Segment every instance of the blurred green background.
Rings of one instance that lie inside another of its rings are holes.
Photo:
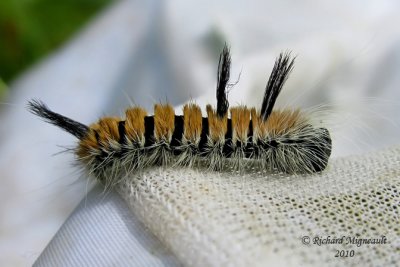
[[[61,45],[65,41],[90,19],[91,17],[106,5],[112,0],[7,0],[0,0],[0,98],[8,90],[6,84],[16,77],[19,73],[35,62],[40,58]]]

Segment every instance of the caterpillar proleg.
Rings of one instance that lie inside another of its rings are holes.
[[[138,106],[126,109],[125,118],[105,117],[92,125],[87,126],[52,111],[42,101],[32,100],[27,104],[30,112],[74,135],[79,141],[74,151],[79,163],[83,164],[89,172],[102,182],[108,181],[110,177],[123,177],[127,174],[155,165],[168,166],[192,166],[201,165],[213,170],[221,170],[225,165],[240,169],[247,164],[254,164],[266,171],[290,173],[311,173],[323,171],[326,167],[331,153],[332,144],[329,132],[326,128],[313,125],[306,112],[299,109],[273,110],[276,100],[294,65],[294,58],[288,52],[280,54],[276,60],[267,84],[262,104],[260,109],[239,106],[229,108],[227,90],[230,74],[231,58],[229,49],[226,44],[219,58],[216,93],[217,105],[215,109],[210,105],[206,106],[207,117],[203,117],[200,107],[193,103],[186,104],[183,109],[183,115],[176,115],[172,106],[168,104],[154,104],[154,115],[148,115],[144,109]]]

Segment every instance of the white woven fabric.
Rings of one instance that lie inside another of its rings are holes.
[[[328,169],[321,174],[303,176],[269,175],[250,168],[241,174],[226,171],[221,173],[195,169],[150,169],[126,180],[118,189],[131,208],[144,222],[171,250],[185,265],[192,266],[362,266],[393,266],[400,261],[400,229],[399,225],[400,181],[400,146],[391,149],[366,155],[331,160]],[[387,244],[354,245],[333,244],[320,246],[312,243],[314,236],[337,238],[344,236],[367,239],[387,237]],[[354,250],[354,256],[343,258],[335,257],[337,250]],[[310,237],[311,244],[305,246],[302,242],[304,236]]]
[[[148,230],[129,210],[125,203],[118,194],[113,191],[104,194],[103,186],[97,185],[87,196],[64,224],[34,264],[33,267],[70,267],[74,266],[97,267],[121,266],[133,267],[150,266],[154,267],[163,266],[173,267],[181,265],[176,259]]]

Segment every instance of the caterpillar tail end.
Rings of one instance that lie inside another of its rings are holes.
[[[37,116],[41,118],[48,123],[52,124],[58,127],[71,134],[80,140],[82,140],[87,134],[89,130],[89,127],[83,124],[73,120],[69,118],[54,112],[49,109],[46,104],[39,100],[32,100],[28,101],[27,107],[28,111]]]

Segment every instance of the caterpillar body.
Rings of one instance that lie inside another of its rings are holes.
[[[229,107],[226,89],[229,81],[231,60],[229,49],[226,44],[219,58],[217,88],[216,92],[217,104],[216,110],[210,105],[206,106],[207,117],[203,117],[200,107],[194,103],[185,104],[182,115],[176,115],[172,106],[168,104],[155,104],[154,115],[149,116],[142,107],[133,107],[126,110],[126,118],[108,117],[101,118],[97,123],[87,126],[52,111],[41,101],[33,100],[28,103],[28,109],[34,114],[72,134],[80,140],[75,151],[78,162],[84,165],[91,174],[104,183],[115,183],[110,177],[123,177],[128,174],[154,165],[171,166],[189,166],[202,165],[214,170],[220,170],[225,166],[241,169],[249,164],[254,164],[263,169],[274,172],[297,173],[312,173],[322,171],[326,168],[331,152],[332,144],[329,132],[326,128],[313,125],[306,113],[298,109],[272,110],[283,85],[293,68],[294,60],[289,53],[281,53],[276,60],[266,87],[261,109],[249,108],[245,106]]]

